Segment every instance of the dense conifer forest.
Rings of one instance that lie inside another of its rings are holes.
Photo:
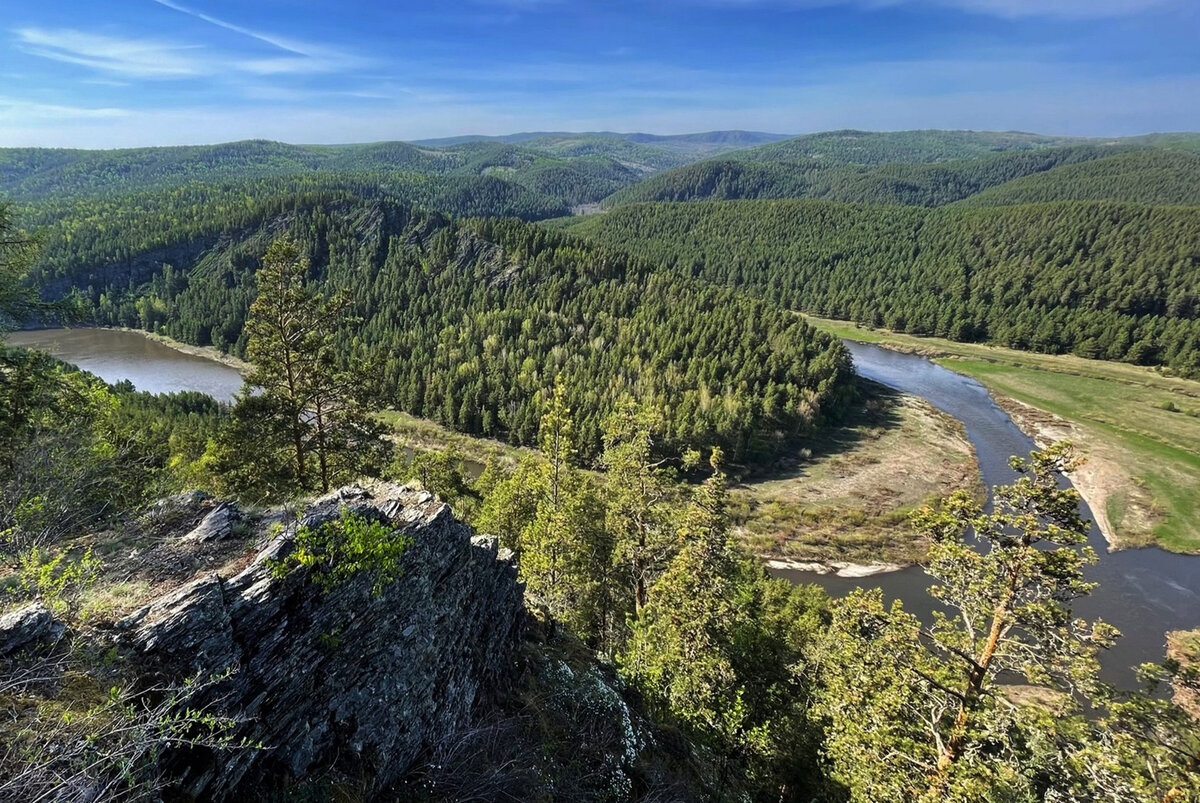
[[[654,269],[652,264],[510,219],[456,222],[388,201],[365,201],[349,194],[272,197],[269,204],[209,219],[204,253],[181,231],[179,259],[131,284],[128,271],[113,271],[108,251],[106,272],[73,277],[98,323],[162,332],[182,341],[245,353],[245,317],[255,294],[254,273],[270,240],[286,234],[300,238],[323,288],[348,292],[352,300],[338,344],[343,360],[366,360],[376,368],[383,401],[465,431],[532,443],[544,394],[559,376],[570,380],[584,452],[596,454],[603,419],[623,394],[634,394],[669,416],[668,442],[678,447],[720,445],[737,461],[769,458],[783,439],[802,433],[836,411],[848,389],[849,361],[841,346],[770,302]]]
[[[1140,668],[1144,688],[1118,690],[1101,681],[1101,657],[1120,634],[1072,606],[1094,590],[1079,493],[1061,479],[1081,466],[1069,443],[1012,459],[1016,479],[984,501],[975,489],[936,494],[906,513],[940,616],[925,622],[873,590],[832,598],[819,588],[772,578],[739,537],[729,474],[800,454],[803,474],[822,435],[836,472],[889,469],[881,461],[854,457],[847,431],[831,431],[860,392],[846,347],[804,322],[797,310],[908,332],[1149,365],[1200,376],[1200,206],[1195,205],[1196,138],[1180,134],[1106,143],[1014,133],[840,131],[776,142],[636,182],[654,172],[773,138],[739,131],[676,138],[555,134],[322,148],[263,142],[105,153],[22,149],[0,152],[0,183],[17,201],[0,207],[0,336],[18,325],[57,320],[141,329],[247,358],[249,387],[228,406],[196,393],[153,396],[101,381],[32,351],[0,347],[0,578],[17,605],[43,605],[66,636],[27,667],[1,654],[0,700],[12,715],[1,728],[0,797],[53,799],[66,772],[84,790],[104,784],[126,799],[169,799],[163,752],[190,740],[207,751],[272,748],[217,739],[244,714],[145,705],[151,694],[174,693],[113,645],[126,615],[180,583],[211,582],[217,564],[144,557],[177,542],[161,511],[200,501],[239,516],[220,537],[239,572],[264,543],[294,536],[296,549],[270,568],[273,583],[313,583],[313,605],[368,573],[371,599],[396,582],[408,537],[347,513],[329,526],[278,531],[307,496],[363,477],[421,484],[508,556],[530,615],[504,705],[484,709],[463,738],[402,778],[394,799],[521,799],[781,801],[1189,801],[1200,795],[1197,648]],[[333,765],[262,792],[281,800],[327,800],[364,782],[371,767],[355,758],[352,778]],[[480,449],[478,456],[387,437],[388,407],[413,414],[417,426]],[[318,645],[360,673],[359,654],[335,623]],[[537,222],[607,196],[612,211],[548,225]],[[532,448],[467,439],[463,432]]]
[[[924,209],[794,200],[714,203],[631,205],[583,222],[574,229],[604,243],[665,262],[685,274],[753,290],[794,309],[912,333],[997,343],[1024,349],[1167,366],[1187,376],[1200,372],[1200,298],[1196,290],[1200,267],[1200,209],[1109,203],[1058,203],[979,209]]]
[[[939,161],[839,162],[819,155],[802,158],[767,158],[765,147],[696,163],[657,174],[604,199],[608,207],[635,202],[791,198],[811,198],[864,203],[939,206],[960,201],[968,205],[1003,205],[1062,200],[1107,200],[1154,204],[1199,204],[1200,154],[1193,150],[1148,147],[1120,141],[1101,144],[1083,144]]]
[[[465,186],[473,194],[489,195],[487,186],[469,181],[486,176],[537,195],[545,206],[594,202],[659,170],[668,169],[701,158],[782,138],[772,135],[735,131],[671,137],[606,134],[535,134],[505,138],[462,138],[424,143],[387,142],[340,146],[310,146],[258,140],[202,146],[132,148],[105,151],[38,148],[0,148],[0,193],[7,198],[22,201],[111,197],[148,190],[172,188],[190,184],[301,176],[317,173],[370,175],[374,181],[387,181],[399,173],[439,177],[449,185]],[[519,204],[509,207],[510,214],[525,214]],[[448,211],[444,199],[437,208]]]

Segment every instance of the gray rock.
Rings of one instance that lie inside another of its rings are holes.
[[[343,507],[388,524],[412,541],[401,560],[403,575],[374,596],[369,572],[325,593],[303,569],[281,575],[276,568],[294,547],[294,525],[272,540],[245,570],[228,580],[211,574],[172,592],[122,621],[123,641],[139,654],[148,683],[175,682],[194,676],[222,678],[201,690],[189,705],[208,705],[244,720],[237,735],[270,748],[202,755],[180,751],[168,756],[167,767],[181,778],[179,790],[198,799],[241,799],[258,786],[278,778],[302,778],[331,767],[368,778],[371,794],[383,789],[412,766],[424,751],[466,725],[473,707],[499,690],[509,679],[524,620],[523,593],[511,556],[499,557],[495,539],[477,538],[436,499],[404,487],[386,486],[372,497],[361,488],[345,489],[315,502],[300,520],[311,527],[337,517]]]
[[[193,529],[180,540],[186,542],[205,543],[213,541],[222,540],[231,536],[235,528],[246,519],[236,504],[230,501],[226,501],[219,504]]]
[[[64,630],[64,625],[56,621],[48,608],[39,601],[0,617],[0,656],[6,656],[32,643],[42,641],[57,642]]]

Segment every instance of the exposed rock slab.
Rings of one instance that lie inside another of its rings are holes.
[[[57,641],[63,632],[64,626],[55,620],[48,608],[39,601],[0,617],[0,656],[6,656],[31,644],[44,641]]]
[[[210,512],[206,515],[198,525],[181,539],[186,542],[204,543],[226,539],[233,535],[235,529],[246,520],[235,502],[227,501],[219,504]]]
[[[521,589],[510,554],[501,554],[494,539],[476,536],[431,494],[389,485],[373,494],[354,486],[311,505],[299,524],[313,527],[338,516],[344,507],[390,525],[413,541],[401,558],[403,576],[373,596],[371,576],[359,576],[329,591],[322,591],[302,569],[282,576],[274,567],[294,549],[295,526],[275,538],[244,571],[227,580],[213,573],[187,584],[123,620],[124,640],[157,679],[177,682],[192,676],[229,676],[203,690],[192,705],[214,705],[221,711],[246,719],[237,735],[270,748],[217,755],[177,754],[168,763],[183,774],[182,790],[200,799],[239,799],[239,794],[277,779],[300,778],[330,766],[367,777],[372,790],[381,790],[410,767],[425,749],[467,724],[472,707],[504,684],[511,672],[524,615]]]

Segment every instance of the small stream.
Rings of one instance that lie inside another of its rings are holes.
[[[1104,658],[1104,679],[1129,688],[1135,683],[1133,668],[1144,662],[1162,661],[1166,631],[1200,626],[1200,556],[1177,555],[1154,547],[1110,552],[1101,531],[1093,524],[1087,539],[1100,558],[1087,572],[1088,579],[1100,583],[1094,594],[1074,604],[1075,613],[1086,618],[1103,618],[1123,632],[1120,641]],[[925,357],[897,352],[874,345],[845,341],[861,376],[923,399],[962,422],[978,457],[983,481],[987,487],[1009,483],[1016,477],[1007,462],[1011,455],[1024,455],[1035,448],[1033,441],[1018,429],[980,383],[935,364]],[[815,582],[837,596],[858,587],[881,588],[888,599],[901,598],[907,610],[926,618],[934,606],[925,591],[933,581],[920,569],[915,567],[896,572],[857,579],[786,570],[772,572],[797,582]],[[1082,514],[1090,520],[1090,512],[1083,503]]]

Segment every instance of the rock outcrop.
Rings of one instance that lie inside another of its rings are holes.
[[[240,719],[235,735],[266,748],[213,753],[191,750],[167,756],[167,768],[180,776],[180,791],[200,799],[240,799],[248,792],[331,769],[365,778],[372,793],[385,789],[427,750],[467,724],[471,711],[510,679],[524,620],[522,592],[511,556],[488,537],[476,537],[429,493],[387,485],[371,493],[353,486],[314,503],[300,521],[285,528],[236,576],[205,575],[153,602],[121,622],[122,640],[148,679],[172,684],[193,677],[218,679],[200,686],[190,704]],[[277,568],[295,548],[296,526],[316,527],[339,516],[345,507],[370,520],[385,522],[412,541],[401,557],[402,575],[375,594],[367,571],[332,589],[322,589],[304,568],[281,573]]]
[[[38,642],[56,642],[64,632],[64,626],[55,620],[49,609],[41,603],[37,602],[0,617],[0,657],[6,656],[28,645]]]

